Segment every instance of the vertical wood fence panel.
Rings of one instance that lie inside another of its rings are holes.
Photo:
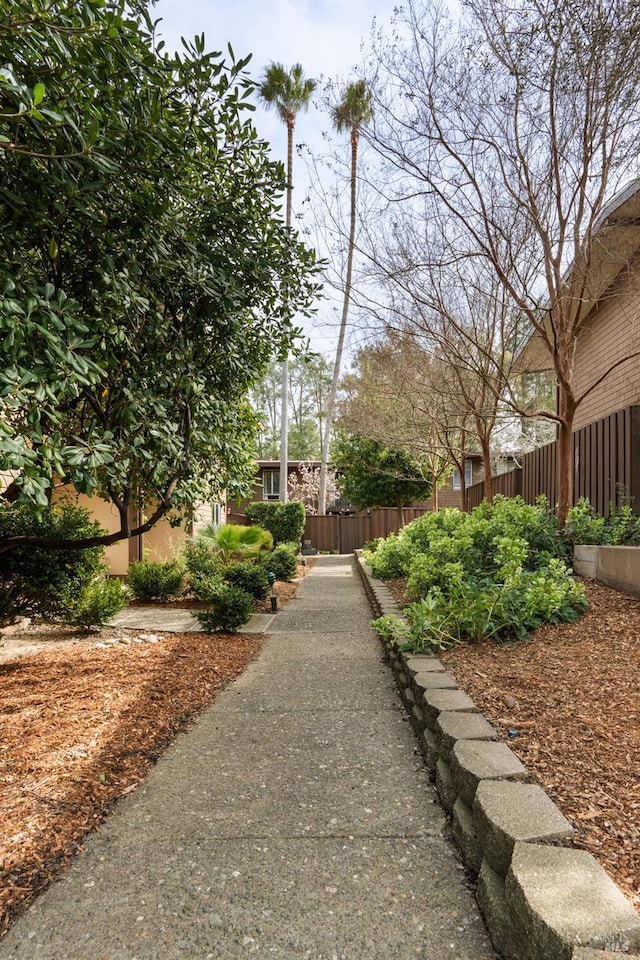
[[[369,541],[398,531],[398,520],[396,508],[376,508],[369,512],[351,516],[307,516],[303,539],[310,541],[312,546],[319,551],[336,551],[343,554],[351,553],[356,549],[360,549]],[[428,511],[418,508],[405,508],[404,513],[405,524]]]
[[[582,497],[587,498],[598,513],[608,516],[610,503],[617,506],[629,501],[635,513],[640,513],[640,405],[632,405],[575,431],[573,437],[574,469],[574,504]],[[545,495],[552,506],[557,502],[556,468],[557,462],[557,445],[554,441],[523,456],[521,468],[509,474],[494,478],[494,492],[513,497],[519,491],[526,503],[533,504],[538,496]],[[467,509],[472,509],[484,499],[484,484],[473,485],[467,492]],[[510,482],[504,477],[514,477]]]

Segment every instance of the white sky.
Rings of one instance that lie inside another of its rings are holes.
[[[157,29],[158,38],[164,39],[169,50],[180,49],[180,36],[190,37],[205,32],[205,50],[225,51],[230,42],[237,59],[253,54],[248,70],[258,81],[268,63],[275,60],[288,68],[298,61],[302,64],[306,76],[316,79],[348,79],[361,60],[361,45],[369,37],[374,17],[379,27],[387,27],[398,0],[158,0],[153,11],[154,19],[163,18]],[[286,157],[286,129],[275,113],[258,109],[253,116],[259,136],[270,141],[275,158],[284,161]],[[299,115],[296,124],[296,141],[313,145],[322,143],[322,132],[329,128],[329,117],[313,104],[308,113]],[[326,305],[321,307],[314,326],[304,325],[314,348],[330,357],[334,348],[333,311]],[[304,196],[304,164],[298,160],[294,170],[294,211],[297,199]]]

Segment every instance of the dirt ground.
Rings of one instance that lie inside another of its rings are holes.
[[[576,845],[591,852],[636,907],[640,909],[640,601],[590,581],[585,581],[590,609],[575,623],[544,627],[534,632],[526,643],[461,645],[439,656],[463,688],[577,830]],[[397,600],[402,597],[404,584],[399,580],[390,585]]]
[[[266,637],[252,634],[158,633],[143,642],[144,631],[105,628],[84,636],[71,628],[21,623],[0,635],[0,907],[0,937],[10,924],[49,883],[81,845],[83,837],[103,820],[115,800],[134,790],[176,735],[188,728],[228,683],[241,673],[258,653]],[[275,586],[279,609],[295,595],[298,584],[277,582]],[[270,599],[258,606],[259,610],[270,611]]]

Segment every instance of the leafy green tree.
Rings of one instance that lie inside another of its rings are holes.
[[[0,35],[0,105],[0,326],[2,422],[0,426],[0,468],[16,473],[7,497],[46,505],[57,480],[73,483],[78,491],[103,496],[117,507],[121,528],[112,534],[54,543],[38,535],[0,540],[0,552],[22,544],[78,548],[109,543],[146,531],[169,510],[186,513],[195,502],[214,498],[224,488],[233,496],[249,488],[256,421],[246,393],[273,357],[289,351],[297,335],[293,317],[308,310],[314,293],[314,256],[283,225],[277,214],[285,184],[280,165],[272,162],[246,114],[254,88],[244,72],[248,61],[206,52],[200,36],[172,58],[154,48],[152,24],[144,6],[135,18],[123,2],[68,4],[18,0],[4,10]],[[136,526],[130,518],[144,508],[149,516]]]
[[[274,107],[287,128],[287,181],[286,204],[286,225],[288,232],[292,227],[293,158],[293,136],[297,114],[302,110],[307,110],[311,97],[316,86],[316,81],[305,77],[301,63],[296,63],[289,71],[280,63],[273,62],[266,68],[259,94],[266,105]],[[286,355],[282,363],[281,380],[280,474],[280,496],[283,502],[287,500],[288,446],[288,358]]]
[[[426,499],[431,495],[432,485],[430,474],[422,470],[420,463],[401,450],[390,448],[377,441],[353,435],[341,435],[334,442],[332,449],[332,464],[338,475],[338,484],[342,497],[360,509],[379,506],[397,506],[399,528],[403,525],[403,507],[412,502]]]
[[[357,163],[359,139],[362,126],[371,119],[371,93],[365,80],[360,80],[348,84],[339,103],[335,107],[332,113],[333,124],[338,133],[348,131],[350,135],[351,155],[350,184],[350,222],[342,313],[331,387],[328,400],[322,449],[322,460],[318,503],[320,516],[325,514],[328,461],[334,409],[336,401],[352,287],[353,261],[355,248],[357,213],[356,203],[357,197]]]

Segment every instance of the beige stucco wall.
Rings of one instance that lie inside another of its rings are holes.
[[[576,346],[574,369],[576,392],[579,395],[598,379],[611,365],[628,355],[640,350],[640,262],[636,262],[635,267],[623,270],[621,275],[590,315],[579,333]],[[579,406],[575,417],[574,430],[640,401],[640,357],[635,357],[619,365]]]
[[[52,499],[53,504],[59,503],[63,500],[69,500],[88,510],[92,516],[96,520],[109,532],[114,532],[120,528],[119,516],[114,505],[97,497],[89,497],[77,493],[71,485],[56,487]],[[125,540],[107,547],[105,553],[105,560],[110,574],[116,576],[125,576],[129,565],[129,542]]]
[[[160,520],[150,531],[144,535],[143,548],[145,559],[160,562],[172,560],[188,542],[191,536],[197,534],[198,530],[207,525],[215,522],[214,509],[212,504],[202,504],[196,510],[194,515],[193,524],[188,524],[177,527],[172,527],[168,519]],[[220,510],[220,521],[224,523],[224,510]]]
[[[193,525],[187,524],[177,527],[172,527],[168,520],[160,520],[143,538],[143,558],[155,561],[165,561],[173,559],[180,550],[188,541],[191,532],[197,533],[198,528],[215,521],[213,504],[204,504],[197,509],[194,518]],[[58,503],[65,499],[69,499],[88,510],[95,519],[109,532],[114,532],[120,528],[119,516],[116,509],[112,504],[97,497],[88,497],[77,493],[72,486],[60,486],[54,491],[53,502]],[[106,548],[105,559],[109,573],[114,576],[126,576],[130,560],[130,540],[122,540]],[[224,523],[225,515],[224,508],[219,510],[220,521]]]

